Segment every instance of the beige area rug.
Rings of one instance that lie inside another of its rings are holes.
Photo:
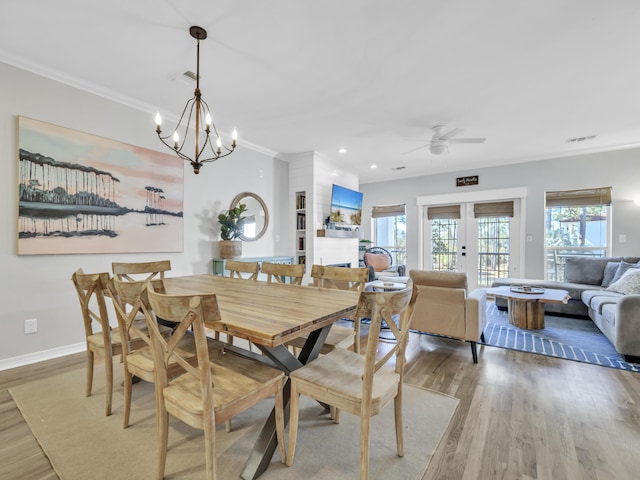
[[[156,443],[154,389],[152,384],[142,382],[134,385],[131,424],[128,429],[122,429],[122,411],[123,401],[121,369],[116,364],[113,415],[105,417],[104,375],[101,365],[94,374],[94,394],[90,397],[84,397],[85,370],[81,369],[10,389],[13,398],[61,480],[88,479],[156,479]],[[392,404],[372,420],[370,478],[420,480],[457,407],[457,399],[428,390],[407,385],[404,391],[405,456],[401,459],[396,453]],[[266,480],[304,479],[309,480],[329,479],[333,480],[358,478],[359,417],[343,413],[340,424],[334,424],[318,404],[303,396],[301,400],[300,425],[294,466],[287,467],[281,463],[277,450],[268,469],[260,478]],[[263,422],[273,405],[269,399],[233,419],[233,432],[227,434],[221,425],[216,434],[218,476],[224,480],[238,478]],[[166,474],[167,479],[200,479],[204,473],[204,445],[202,433],[171,417]]]

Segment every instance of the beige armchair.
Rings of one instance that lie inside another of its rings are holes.
[[[470,342],[473,362],[477,364],[477,353],[476,342],[480,339],[484,342],[484,330],[486,323],[486,291],[482,289],[476,289],[467,295],[467,275],[463,273],[444,271],[430,271],[413,269],[408,273],[414,284],[414,288],[418,288],[419,294],[414,313],[411,328],[417,330]]]

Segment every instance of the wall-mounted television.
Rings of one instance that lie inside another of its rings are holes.
[[[330,218],[330,222],[341,226],[349,225],[360,226],[362,217],[362,205],[363,193],[334,184],[332,188]]]

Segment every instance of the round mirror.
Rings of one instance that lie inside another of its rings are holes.
[[[231,202],[230,208],[234,208],[241,204],[245,204],[247,209],[244,215],[246,219],[244,223],[244,232],[238,237],[244,241],[253,241],[262,237],[267,230],[269,219],[267,206],[261,197],[251,192],[244,192],[237,195]]]

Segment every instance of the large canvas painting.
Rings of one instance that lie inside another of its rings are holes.
[[[24,117],[19,117],[19,178],[18,255],[52,254],[79,254],[141,252],[177,252],[183,249],[183,162],[175,156],[165,154]]]

